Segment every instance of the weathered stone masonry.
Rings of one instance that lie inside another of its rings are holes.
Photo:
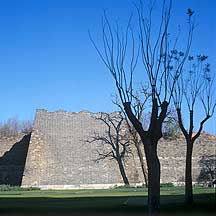
[[[96,151],[97,147],[97,143],[92,143],[92,144],[85,142],[96,132],[103,133],[106,128],[102,123],[94,119],[91,113],[87,112],[73,113],[65,112],[61,111],[50,113],[44,110],[38,110],[36,114],[34,129],[32,133],[23,180],[22,185],[25,186],[34,186],[58,188],[65,187],[63,188],[85,187],[89,186],[96,187],[102,187],[116,184],[122,182],[121,177],[115,162],[113,161],[101,161],[98,163],[95,162],[97,155]],[[139,181],[136,169],[129,170],[132,182]]]
[[[21,134],[12,136],[9,137],[5,136],[1,136],[0,139],[0,184],[21,185],[24,170],[26,158],[28,150],[29,142],[30,138],[30,134],[26,135],[24,134]]]
[[[0,138],[1,149],[0,152],[0,183],[18,185],[22,183],[22,187],[35,186],[43,188],[96,188],[107,187],[123,183],[117,165],[115,161],[105,160],[98,163],[94,161],[97,157],[96,150],[99,144],[86,142],[95,132],[103,134],[107,127],[102,123],[92,117],[98,114],[83,111],[78,113],[60,111],[54,112],[48,112],[45,110],[37,110],[35,118],[34,129],[32,134],[24,137],[20,135],[15,138]],[[161,183],[170,182],[179,183],[183,182],[185,162],[186,146],[183,137],[171,140],[161,140],[158,147],[159,156],[161,163]],[[194,145],[193,160],[193,181],[195,182],[200,172],[200,168],[198,162],[203,154],[209,155],[216,154],[216,137],[207,135],[203,135]],[[130,183],[137,183],[141,184],[144,182],[139,162],[135,150],[134,153],[125,164],[126,170]]]

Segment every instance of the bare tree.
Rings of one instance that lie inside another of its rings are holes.
[[[14,118],[9,118],[6,122],[2,123],[0,127],[0,135],[5,136],[10,136],[17,135],[19,132],[20,127],[20,123],[17,117],[12,117]]]
[[[120,31],[118,25],[116,28],[111,25],[105,13],[102,25],[102,30],[103,48],[99,49],[90,35],[91,40],[102,60],[110,72],[113,78],[122,104],[126,114],[131,123],[141,138],[144,149],[147,162],[148,172],[148,201],[149,213],[153,214],[158,212],[160,207],[160,164],[157,152],[157,146],[158,142],[162,136],[162,126],[167,114],[167,110],[170,103],[174,88],[188,55],[192,40],[193,24],[191,19],[192,13],[188,14],[189,33],[186,42],[185,52],[178,52],[176,48],[178,37],[171,45],[169,30],[169,25],[171,13],[171,1],[162,0],[162,6],[160,23],[155,25],[158,26],[156,38],[154,37],[156,30],[152,26],[152,17],[154,5],[151,5],[147,15],[143,13],[145,11],[141,0],[140,5],[136,7],[138,16],[138,27],[139,29],[138,38],[135,39],[133,28],[131,26],[131,16],[124,34]],[[144,73],[142,77],[149,82],[151,97],[150,103],[151,111],[151,115],[148,128],[144,129],[143,124],[139,120],[135,114],[134,107],[134,88],[133,84],[134,78],[134,74],[139,58],[137,47],[140,53]],[[141,43],[136,47],[137,41]]]
[[[33,122],[30,120],[25,121],[21,122],[20,131],[23,133],[28,134],[32,132],[33,128]]]
[[[186,159],[185,182],[185,200],[187,204],[192,204],[193,202],[192,174],[192,160],[193,146],[195,141],[197,140],[201,133],[204,125],[212,116],[215,110],[216,104],[216,98],[214,94],[214,79],[212,79],[210,72],[210,66],[208,63],[204,64],[208,56],[201,55],[196,56],[198,57],[188,56],[189,65],[189,69],[182,73],[173,95],[175,105],[178,117],[179,126],[185,138],[187,145]],[[194,120],[195,112],[198,108],[197,114],[200,115],[200,110],[203,108],[205,114],[202,120],[200,120],[199,126],[197,132],[194,131]],[[188,128],[187,130],[186,125],[183,121],[183,117],[187,113],[189,116],[189,124]],[[185,102],[188,114],[183,107]],[[199,108],[195,106],[198,104]]]
[[[117,163],[123,180],[125,185],[129,185],[129,181],[126,174],[124,165],[124,161],[126,158],[131,152],[130,146],[130,142],[127,131],[127,127],[126,127],[124,118],[123,117],[120,112],[116,112],[114,113],[101,113],[100,116],[95,117],[95,119],[100,121],[105,125],[107,129],[104,134],[100,134],[98,133],[93,135],[87,142],[91,143],[96,142],[100,142],[102,149],[99,148],[97,149],[98,157],[96,161],[107,159],[115,160]]]
[[[14,118],[9,118],[8,120],[3,123],[0,123],[0,135],[3,136],[12,136],[16,135],[20,133],[24,133],[26,134],[31,132],[33,128],[33,122],[29,120],[25,121],[21,121],[16,117],[12,117]]]
[[[199,183],[203,183],[204,182],[211,186],[213,186],[213,183],[216,179],[216,155],[203,155],[200,160],[199,163],[201,170],[199,175],[197,179]]]
[[[147,175],[148,177],[146,161],[143,154],[142,147],[142,142],[138,133],[128,118],[123,106],[121,102],[119,101],[117,96],[116,96],[114,101],[113,102],[114,104],[118,106],[118,107],[124,115],[125,119],[127,123],[128,131],[130,134],[130,140],[131,144],[135,146],[136,151],[141,167],[144,179],[145,186],[148,187],[148,180]],[[142,124],[145,124],[144,118],[145,120],[145,116],[144,110],[147,108],[146,105],[151,95],[149,91],[148,90],[148,86],[142,86],[139,92],[136,93],[133,97],[135,101],[134,106],[134,113],[137,118]],[[145,127],[145,125],[144,125],[144,129]]]

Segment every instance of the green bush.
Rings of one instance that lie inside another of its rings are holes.
[[[124,185],[118,186],[116,185],[112,188],[115,189],[121,189],[136,188],[134,189],[139,188],[146,188],[146,186],[144,185],[135,186],[133,185]],[[175,185],[174,184],[170,182],[171,183],[162,183],[161,182],[160,187],[175,187]]]
[[[145,185],[137,185],[139,186],[132,185],[122,185],[118,186],[116,185],[112,188],[115,189],[122,189],[135,188],[133,189],[140,188],[146,188]]]
[[[112,188],[115,189],[120,189],[131,188],[131,186],[129,185],[119,185],[121,186],[116,185]]]
[[[40,190],[40,188],[34,187],[23,188],[19,186],[4,185],[0,185],[0,191],[29,191],[36,190]]]
[[[162,183],[161,182],[160,187],[174,187],[174,184],[172,183]]]

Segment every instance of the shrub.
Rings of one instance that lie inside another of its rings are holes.
[[[146,188],[146,186],[144,185],[119,185],[121,186],[116,185],[112,188],[115,189],[124,189],[133,188],[135,189],[140,188]]]
[[[160,187],[174,187],[174,184],[172,183],[162,183],[161,182]]]
[[[19,186],[4,185],[0,185],[0,191],[27,191],[40,190],[40,188],[34,187],[23,188]]]
[[[119,185],[121,186],[116,185],[112,188],[114,189],[118,189],[131,188],[131,186],[129,185]]]

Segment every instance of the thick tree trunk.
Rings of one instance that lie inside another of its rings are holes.
[[[191,140],[187,140],[187,147],[186,158],[186,162],[185,179],[185,200],[186,204],[190,204],[189,205],[193,203],[193,195],[192,178],[192,158],[193,142]]]
[[[142,141],[147,162],[148,170],[148,207],[150,215],[158,215],[160,207],[160,162],[157,155],[157,145],[159,140],[162,136],[162,124],[166,116],[168,104],[165,100],[162,104],[160,114],[158,114],[158,107],[157,99],[154,98],[153,100],[151,120],[150,123],[149,128],[146,132],[143,128],[142,124],[136,117],[131,110],[131,106],[130,102],[124,103],[124,107],[127,115],[140,137]]]
[[[142,171],[143,173],[145,184],[146,187],[148,187],[148,186],[147,171],[145,165],[143,157],[143,154],[139,145],[139,144],[136,145],[138,157],[140,162]]]
[[[152,150],[152,152],[148,153],[151,155],[148,160],[148,198],[149,214],[152,215],[157,215],[158,211],[159,213],[160,205],[160,163],[156,151]]]
[[[126,173],[122,162],[121,158],[117,160],[118,162],[120,172],[125,185],[129,185],[129,181],[126,175]]]

